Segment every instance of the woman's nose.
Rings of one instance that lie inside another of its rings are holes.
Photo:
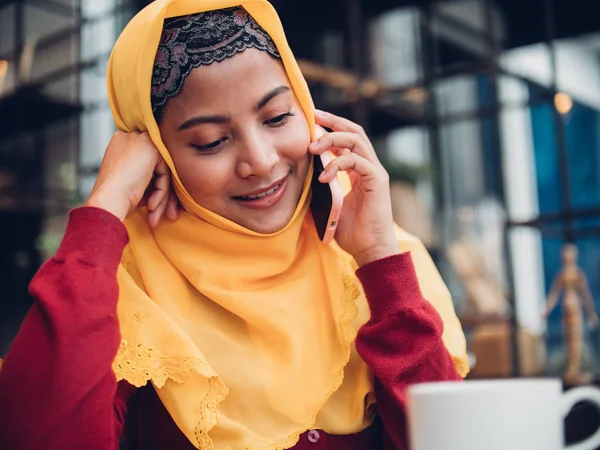
[[[243,178],[247,178],[253,176],[263,176],[268,175],[273,172],[274,167],[278,164],[280,160],[278,152],[276,148],[270,140],[261,139],[257,136],[252,139],[248,139],[244,144],[238,166],[238,175]]]

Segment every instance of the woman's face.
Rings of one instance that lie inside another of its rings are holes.
[[[310,158],[307,150],[310,140],[308,123],[290,85],[282,63],[261,50],[249,49],[221,62],[196,68],[187,76],[180,94],[169,101],[164,110],[159,125],[163,140],[174,161],[175,167],[184,186],[198,204],[215,213],[249,229],[264,234],[273,233],[285,227],[290,220],[297,206],[309,168]]]

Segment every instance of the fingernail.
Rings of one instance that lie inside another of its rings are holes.
[[[325,178],[326,180],[325,174],[326,176],[326,172],[323,172],[319,175],[318,180],[322,182]]]

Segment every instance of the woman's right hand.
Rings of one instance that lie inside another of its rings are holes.
[[[128,132],[116,131],[107,148],[95,183],[91,193],[85,205],[104,209],[123,220],[141,206],[147,205],[149,210],[148,219],[150,226],[155,227],[164,214],[171,220],[177,219],[179,206],[178,201],[171,187],[171,178],[169,168],[146,132]]]

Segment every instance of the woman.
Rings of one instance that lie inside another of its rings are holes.
[[[108,86],[113,115],[119,129],[107,149],[97,181],[85,207],[73,210],[61,248],[32,280],[31,291],[36,300],[0,371],[0,428],[9,449],[115,449],[122,434],[132,449],[252,449],[319,448],[361,450],[406,448],[405,389],[410,383],[460,378],[465,373],[464,340],[443,284],[419,243],[402,233],[399,246],[392,219],[387,175],[362,129],[348,120],[314,110],[307,87],[289,49],[276,13],[267,1],[167,0],[153,2],[133,19],[116,43],[109,65]],[[339,155],[319,178],[325,183],[347,170],[352,182],[336,235],[337,244],[325,245],[319,240],[309,210],[312,157],[332,148]],[[334,131],[313,142],[315,122]],[[444,318],[444,341],[440,317],[425,298],[433,303]],[[411,258],[424,285],[422,296]]]

